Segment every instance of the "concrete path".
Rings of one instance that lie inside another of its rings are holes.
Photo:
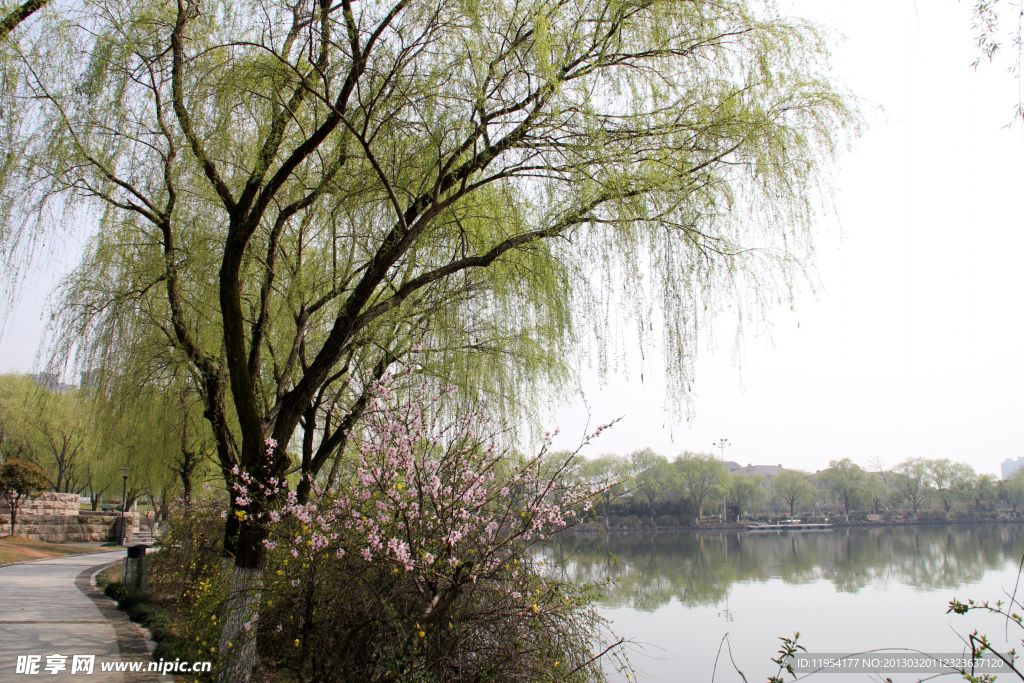
[[[91,576],[102,568],[122,559],[124,550],[68,556],[0,567],[0,683],[27,682],[40,679],[55,683],[154,683],[171,679],[151,673],[103,672],[104,664],[124,662],[145,662],[141,668],[145,670],[150,660],[141,630],[116,609],[116,605],[96,590],[90,583]],[[86,666],[90,655],[95,657],[91,675],[81,670],[73,673],[76,655],[84,655]],[[22,666],[30,670],[26,673],[18,673],[18,657],[27,657]],[[39,673],[32,674],[34,657]],[[67,658],[49,658],[53,654]],[[64,670],[51,670],[64,665]]]

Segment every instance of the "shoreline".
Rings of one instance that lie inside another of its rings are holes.
[[[1012,525],[1024,523],[1024,517],[1003,519],[962,519],[940,520],[901,520],[879,521],[838,521],[824,522],[832,525],[830,529],[809,530],[795,529],[786,529],[774,530],[780,533],[794,531],[828,531],[833,529],[870,528],[914,526],[932,526],[953,525],[957,526],[980,525]],[[652,533],[692,531],[702,532],[725,531],[747,531],[756,526],[756,522],[728,524],[709,523],[700,526],[692,525],[667,527],[629,526],[631,527],[615,526],[607,528],[589,525],[585,528],[579,525],[564,530],[554,535],[595,535],[615,533]]]

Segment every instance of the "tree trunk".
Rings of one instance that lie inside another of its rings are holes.
[[[190,506],[193,495],[193,474],[197,464],[197,459],[196,454],[188,450],[183,446],[181,450],[182,458],[178,472],[182,484],[183,498],[186,507]]]
[[[301,683],[308,683],[307,671],[310,657],[311,636],[313,628],[314,610],[314,592],[312,582],[306,587],[304,600],[305,606],[301,635],[302,651],[300,655],[300,660],[298,668],[298,676]]]
[[[258,662],[257,643],[257,631],[263,583],[263,570],[258,568],[242,567],[236,563],[232,570],[232,580],[231,591],[225,607],[223,628],[219,644],[220,662],[220,672],[217,680],[221,683],[248,683]]]
[[[254,521],[261,518],[265,501],[252,499],[245,510],[240,510],[234,503],[236,498],[232,495],[232,512],[227,519],[226,530],[237,532],[225,540],[227,545],[229,540],[233,547],[234,562],[231,593],[224,607],[223,626],[219,650],[221,661],[219,679],[220,683],[249,683],[258,660],[257,643],[257,629],[263,585],[263,571],[266,561],[266,549],[263,542],[267,537],[267,529]]]
[[[35,12],[46,4],[48,0],[27,0],[29,1],[16,8],[0,21],[0,40],[6,37],[16,27]]]

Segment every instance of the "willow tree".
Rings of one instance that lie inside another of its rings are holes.
[[[68,387],[59,389],[44,382],[36,382],[28,375],[2,374],[0,378],[0,459],[17,459],[32,463],[46,475],[48,490],[61,493],[81,493],[87,490],[95,472],[98,449],[90,401],[81,391]]]
[[[135,330],[149,326],[166,339],[165,354],[194,368],[222,470],[229,481],[241,471],[262,483],[300,467],[307,481],[333,469],[365,406],[372,382],[400,361],[455,374],[482,396],[525,397],[561,373],[575,330],[607,328],[612,304],[625,304],[642,335],[657,326],[672,388],[680,395],[690,379],[696,324],[708,313],[733,303],[743,317],[790,295],[810,256],[809,229],[839,128],[852,121],[844,96],[826,80],[823,41],[813,28],[748,0],[602,0],[580,3],[551,0],[271,2],[100,0],[47,16],[52,29],[22,38],[16,56],[6,136],[19,142],[16,173],[4,174],[3,213],[25,219],[8,234],[51,235],[55,222],[96,215],[96,229],[82,267],[67,282],[59,321],[88,357],[131,353]],[[254,641],[241,628],[260,593],[264,532],[251,520],[271,502],[255,494],[233,505],[226,534],[242,602],[231,600],[224,641],[234,641],[232,666],[244,680],[254,657]]]
[[[913,520],[917,518],[919,508],[931,492],[928,462],[921,458],[909,458],[896,466],[893,470],[893,485],[912,507]]]
[[[97,435],[103,454],[98,483],[108,483],[112,478],[120,485],[119,468],[126,466],[132,468],[128,483],[129,501],[147,496],[159,520],[166,515],[169,504],[177,497],[186,505],[192,504],[195,486],[209,476],[212,441],[202,417],[201,400],[185,378],[162,373],[141,384],[131,382],[138,377],[133,375],[98,379],[94,388],[93,408]]]
[[[705,505],[719,494],[725,494],[729,480],[729,474],[721,462],[711,454],[684,452],[672,462],[676,470],[675,481],[678,489],[693,506],[696,526],[700,526]],[[723,522],[725,521],[723,508]]]
[[[788,469],[783,469],[772,479],[772,490],[774,495],[782,499],[789,507],[790,518],[794,516],[797,502],[799,501],[806,507],[815,500],[816,490],[811,482],[809,473],[800,470]]]
[[[954,462],[948,459],[938,459],[928,460],[926,464],[929,482],[941,504],[947,521],[951,510],[955,504],[968,498],[976,475],[972,467],[965,463]]]
[[[849,514],[851,507],[855,507],[860,504],[866,492],[866,481],[868,474],[858,465],[848,458],[829,461],[829,468],[820,472],[818,476],[827,490],[832,493],[843,506],[845,521],[849,523]]]

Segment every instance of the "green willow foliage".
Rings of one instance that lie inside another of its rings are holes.
[[[359,312],[381,305],[389,309],[353,335],[332,367],[373,368],[384,352],[403,356],[415,341],[426,342],[422,360],[486,383],[508,399],[516,388],[565,377],[558,353],[587,325],[605,332],[611,303],[630,302],[638,330],[648,329],[653,304],[664,317],[664,348],[674,388],[686,387],[696,323],[706,311],[736,301],[747,316],[787,293],[809,257],[811,205],[838,127],[852,121],[843,98],[822,75],[823,43],[811,28],[747,3],[639,2],[445,2],[414,7],[369,2],[354,8],[225,3],[173,3],[103,2],[54,9],[45,28],[26,35],[6,63],[4,131],[18,169],[3,175],[4,250],[50,230],[59,207],[68,221],[88,210],[101,218],[82,265],[66,283],[59,322],[67,346],[83,343],[83,364],[127,362],[138,343],[182,345],[171,323],[176,314],[201,354],[218,360],[223,345],[218,276],[232,217],[224,193],[239,200],[278,179],[283,181],[254,222],[239,269],[241,314],[250,328],[265,317],[256,345],[254,390],[267,407],[300,378],[288,354],[315,356],[352,291],[404,213],[430,213],[416,239],[388,268]],[[398,299],[403,284],[519,239],[485,268],[469,264]],[[293,166],[286,161],[337,113],[344,119]],[[173,93],[174,55],[170,42],[177,22],[182,24],[178,96]],[[174,280],[181,311],[172,313],[165,289]],[[339,113],[338,94],[354,76],[354,86]]]
[[[566,386],[575,339],[589,327],[608,347],[612,307],[621,305],[644,339],[658,326],[672,388],[685,395],[698,322],[728,305],[755,321],[807,274],[813,208],[825,195],[822,175],[843,128],[856,123],[845,96],[827,81],[824,40],[811,26],[782,17],[772,6],[741,0],[472,1],[320,3],[100,0],[45,9],[42,22],[5,47],[2,136],[14,144],[2,177],[3,247],[23,250],[64,223],[98,217],[81,266],[65,281],[55,320],[60,356],[105,369],[107,378],[159,375],[131,368],[187,368],[213,429],[220,467],[279,477],[295,465],[288,451],[267,449],[270,440],[301,451],[302,472],[322,478],[365,408],[368,385],[401,360],[472,388],[462,395],[513,415],[524,415],[542,388]],[[241,522],[244,543],[257,558],[258,535]]]

